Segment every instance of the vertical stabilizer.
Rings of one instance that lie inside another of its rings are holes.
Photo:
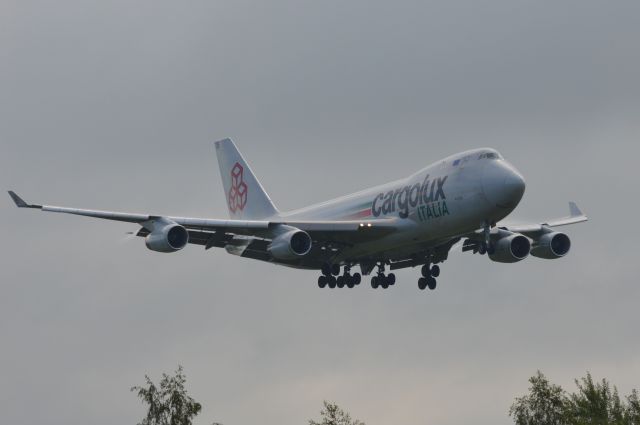
[[[215,147],[230,217],[234,219],[263,219],[279,214],[273,203],[231,139],[226,139],[215,142]]]

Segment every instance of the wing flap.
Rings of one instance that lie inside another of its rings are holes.
[[[189,238],[188,243],[197,245],[201,245],[205,247],[206,250],[214,247],[223,248],[233,240],[233,235],[222,232],[208,232],[188,229]],[[146,237],[150,232],[149,230],[143,227],[135,235],[141,237]]]
[[[272,225],[286,225],[298,228],[307,232],[314,240],[332,242],[339,242],[352,244],[358,242],[377,239],[387,235],[395,231],[399,227],[399,223],[398,219],[379,219],[381,220],[361,221],[284,221],[276,223],[272,222]]]

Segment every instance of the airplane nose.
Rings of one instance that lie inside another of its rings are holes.
[[[485,196],[491,202],[492,206],[496,206],[500,208],[509,209],[515,208],[520,201],[525,191],[525,183],[524,179],[515,168],[503,161],[495,162],[487,166],[484,170],[482,181],[482,185]]]
[[[523,178],[517,171],[513,170],[506,175],[504,182],[504,189],[505,197],[509,199],[514,206],[518,204],[520,200],[521,200],[525,190],[525,182]]]

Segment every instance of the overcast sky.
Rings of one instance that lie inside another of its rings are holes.
[[[398,284],[390,289],[317,289],[317,273],[278,267],[192,246],[172,255],[149,252],[141,239],[126,240],[132,225],[20,210],[5,195],[0,202],[0,423],[96,424],[137,423],[145,411],[129,387],[184,365],[191,394],[205,406],[196,423],[300,425],[318,414],[323,398],[338,402],[368,424],[508,425],[507,411],[514,397],[527,391],[527,378],[540,368],[553,381],[573,390],[572,379],[591,371],[596,378],[609,377],[624,394],[640,386],[638,251],[638,161],[640,130],[640,3],[636,1],[253,1],[0,1],[0,182],[4,190],[13,189],[32,202],[160,214],[227,217],[212,141],[232,136],[280,209],[296,208],[407,175],[441,157],[476,146],[496,147],[527,178],[527,191],[513,218],[538,221],[567,214],[567,201],[576,200],[591,220],[566,229],[574,242],[569,257],[553,262],[532,258],[515,265],[492,263],[485,257],[454,253],[444,265],[436,292],[417,290],[418,269],[397,272]]]

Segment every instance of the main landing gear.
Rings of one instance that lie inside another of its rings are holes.
[[[432,266],[428,263],[423,266],[421,270],[422,276],[418,281],[418,286],[420,290],[424,290],[428,287],[430,290],[434,290],[437,284],[436,279],[440,274],[440,269],[438,265],[434,265]]]
[[[396,279],[395,274],[391,273],[387,275],[384,274],[384,264],[380,263],[378,266],[378,271],[377,275],[371,278],[371,287],[375,289],[379,287],[385,289],[395,284]]]
[[[329,287],[330,288],[342,288],[344,287],[353,288],[361,283],[361,274],[357,273],[351,274],[351,265],[344,265],[344,271],[340,276],[341,268],[338,264],[325,264],[321,269],[322,275],[318,277],[318,286],[321,288]],[[433,264],[429,261],[421,267],[421,276],[418,281],[418,288],[421,290],[429,289],[434,290],[437,285],[436,279],[440,274],[440,266]],[[394,273],[385,274],[385,263],[381,262],[377,264],[377,273],[371,277],[371,287],[375,289],[379,288],[386,289],[396,283],[396,277]],[[374,266],[370,265],[366,272],[367,274]]]
[[[318,285],[321,289],[327,286],[330,288],[342,288],[346,286],[352,288],[361,283],[361,277],[360,273],[354,273],[352,276],[350,272],[351,266],[344,266],[344,271],[343,275],[340,275],[340,266],[336,264],[328,265],[330,264],[325,264],[322,268],[322,274],[318,279]]]

